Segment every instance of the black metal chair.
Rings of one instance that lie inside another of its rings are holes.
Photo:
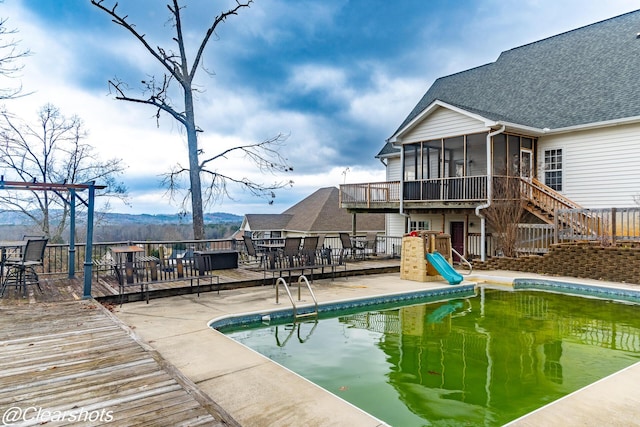
[[[39,240],[44,239],[47,237],[44,235],[23,235],[23,240]]]
[[[377,255],[377,232],[367,232],[365,242],[363,248],[365,253],[364,256],[368,253],[372,255]]]
[[[255,258],[259,261],[259,266],[262,266],[266,256],[266,252],[261,250],[256,249],[253,241],[250,236],[243,235],[243,239],[247,250],[248,255]]]
[[[364,249],[353,244],[353,242],[349,234],[343,232],[338,234],[339,235],[344,252],[349,252],[352,258],[357,258],[359,251],[362,255],[362,258],[364,258]]]
[[[301,251],[302,258],[305,265],[314,265],[316,262],[316,254],[319,236],[306,236],[304,239]]]
[[[300,260],[300,246],[302,241],[302,237],[286,237],[285,240],[284,246],[281,253],[280,262],[282,268],[286,267],[290,268],[296,266],[298,261]]]
[[[7,272],[0,291],[0,296],[3,296],[7,287],[11,286],[23,288],[23,295],[27,296],[27,285],[36,285],[41,292],[42,290],[39,283],[39,278],[35,268],[43,265],[44,253],[48,239],[29,239],[23,250],[18,258],[9,258],[5,261],[5,265]]]

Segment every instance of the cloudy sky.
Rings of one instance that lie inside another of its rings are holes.
[[[261,175],[240,158],[230,158],[215,166],[227,174],[267,183],[293,179],[293,186],[278,190],[272,205],[237,188],[230,188],[233,197],[206,209],[210,212],[249,213],[280,213],[321,187],[384,180],[384,166],[374,157],[436,78],[495,61],[500,52],[637,9],[635,0],[276,0],[258,0],[220,26],[208,46],[195,82],[201,90],[197,97],[196,120],[204,132],[199,136],[202,150],[211,155],[229,147],[263,141],[281,133],[289,136],[282,151],[295,171],[283,176]],[[159,177],[176,164],[187,165],[186,138],[176,121],[164,115],[157,125],[152,107],[117,101],[109,94],[107,80],[117,77],[136,89],[150,75],[161,76],[162,70],[131,36],[87,0],[5,0],[0,5],[0,17],[8,19],[7,27],[18,29],[20,46],[33,54],[23,61],[22,86],[32,95],[5,103],[5,108],[27,120],[35,120],[38,108],[47,103],[55,104],[64,114],[81,116],[90,134],[86,142],[95,147],[102,159],[121,158],[128,169],[121,179],[129,190],[129,205],[113,203],[112,211],[128,213],[176,213],[181,207],[169,200]],[[118,0],[119,8],[154,47],[174,48],[166,0]],[[184,0],[183,23],[192,59],[195,46],[214,17],[236,4],[233,0]]]

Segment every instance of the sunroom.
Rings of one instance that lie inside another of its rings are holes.
[[[340,201],[341,207],[360,212],[387,212],[445,208],[473,208],[487,201],[491,195],[487,183],[490,177],[494,180],[506,177],[518,177],[529,178],[535,176],[535,152],[536,138],[514,133],[496,131],[465,134],[458,136],[395,144],[395,149],[388,151],[385,157],[388,181],[384,182],[345,184],[340,186]],[[492,165],[487,168],[488,162]]]
[[[457,205],[471,207],[486,201],[489,195],[487,183],[490,176],[496,179],[507,177],[529,177],[533,176],[535,146],[536,140],[531,137],[508,133],[489,133],[485,132],[404,144],[401,148],[402,180],[402,199],[406,202],[405,209],[417,203],[430,202],[429,207]],[[489,170],[487,167],[488,161],[492,163]],[[489,136],[490,142],[486,144]]]

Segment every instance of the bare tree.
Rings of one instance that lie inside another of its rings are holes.
[[[18,48],[18,42],[14,37],[18,30],[7,28],[7,18],[0,18],[0,75],[4,80],[15,79],[19,78],[19,73],[23,66],[19,63],[19,59],[29,55],[29,50],[22,50]],[[17,85],[5,85],[4,83],[0,85],[0,100],[4,100],[14,98],[22,95],[22,86],[19,82]]]
[[[6,112],[0,112],[0,167],[10,176],[3,179],[28,182],[53,183],[83,183],[93,181],[98,181],[107,185],[106,189],[97,193],[97,196],[126,198],[126,188],[115,180],[125,169],[120,159],[101,161],[93,154],[93,147],[82,142],[88,136],[81,119],[76,116],[67,119],[54,105],[48,104],[39,109],[37,125],[32,126]],[[0,193],[0,202],[11,209],[20,211],[31,219],[41,232],[49,237],[52,242],[60,242],[69,218],[69,195],[38,191],[8,191]]]
[[[521,198],[520,181],[519,177],[498,176],[493,177],[493,199],[491,205],[482,212],[485,217],[488,224],[492,229],[497,241],[498,248],[502,249],[504,255],[508,257],[512,257],[516,255],[517,242],[518,238],[518,226],[524,215],[525,211],[523,207]]]
[[[113,22],[127,30],[161,66],[163,74],[160,78],[153,75],[142,80],[142,96],[133,96],[128,94],[129,88],[125,83],[117,79],[109,81],[109,86],[115,93],[115,99],[150,105],[156,109],[156,121],[163,111],[184,126],[187,135],[188,155],[188,166],[178,165],[166,175],[165,182],[173,196],[179,187],[179,177],[187,173],[189,177],[189,191],[183,202],[185,209],[190,196],[195,240],[205,238],[203,193],[207,203],[229,195],[227,189],[227,182],[239,184],[255,195],[270,198],[274,197],[273,190],[291,185],[291,181],[281,181],[268,185],[255,182],[247,178],[234,178],[214,168],[214,161],[225,158],[233,152],[242,153],[246,158],[256,164],[261,171],[284,172],[293,170],[287,163],[287,159],[280,155],[279,148],[285,139],[282,134],[259,143],[239,146],[212,156],[206,156],[204,150],[198,145],[198,133],[203,131],[196,125],[194,101],[194,78],[201,64],[203,52],[218,26],[232,16],[237,15],[240,10],[249,7],[253,0],[241,1],[237,0],[234,7],[214,17],[210,26],[205,30],[192,61],[190,61],[183,35],[182,8],[177,0],[173,0],[167,5],[175,34],[172,41],[176,46],[167,48],[159,46],[153,48],[143,32],[138,31],[137,27],[127,21],[128,16],[117,12],[118,3],[114,3],[112,7],[104,6],[104,0],[91,0],[91,3],[109,15]],[[173,104],[169,94],[176,81],[182,93],[182,105],[178,106]],[[204,191],[202,180],[205,176]]]

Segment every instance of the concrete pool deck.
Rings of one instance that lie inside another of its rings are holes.
[[[114,310],[115,315],[140,338],[158,352],[242,425],[251,426],[289,426],[293,425],[316,426],[378,426],[386,424],[366,413],[207,326],[211,320],[241,313],[260,312],[291,307],[288,299],[281,290],[281,304],[275,305],[275,291],[272,285],[201,294],[180,296],[153,300],[149,305],[142,302],[130,303]],[[640,363],[561,399],[510,424],[520,426],[561,425],[636,425],[640,414],[640,396],[636,391],[640,376]],[[323,303],[429,289],[450,288],[446,282],[416,282],[400,279],[398,273],[342,278],[334,280],[316,280],[312,286],[319,303]],[[640,289],[640,286],[583,279],[547,276],[516,272],[490,271],[465,276],[465,282],[486,282],[498,284],[510,284],[514,278],[530,278],[569,282],[602,287]],[[303,290],[303,299],[310,299]]]

